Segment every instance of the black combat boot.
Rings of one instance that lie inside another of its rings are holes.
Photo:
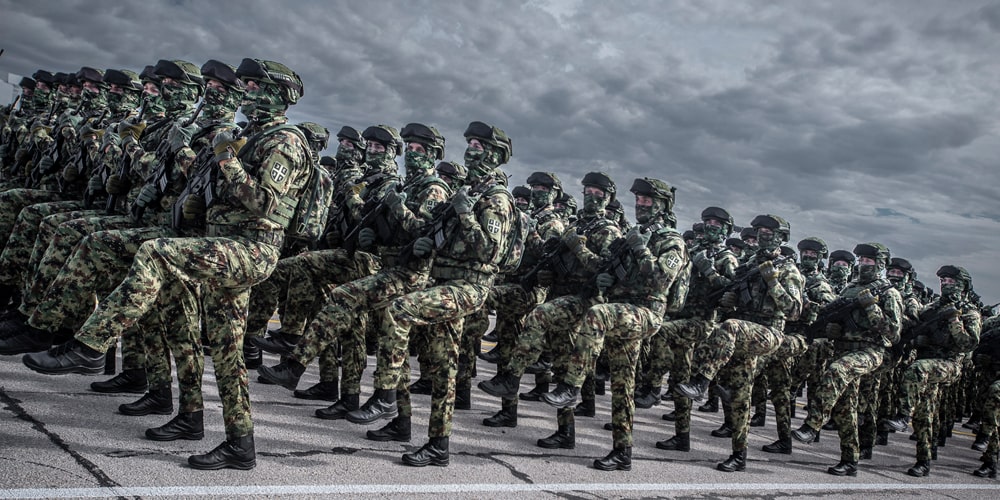
[[[930,461],[924,460],[918,460],[912,467],[907,470],[907,474],[914,477],[924,477],[929,475],[930,469]]]
[[[483,420],[483,425],[489,427],[506,427],[515,428],[517,425],[517,419],[518,417],[516,407],[512,408],[503,408],[494,415]]]
[[[348,413],[359,409],[360,394],[344,394],[336,403],[326,408],[317,409],[315,412],[316,417],[321,419],[334,420],[345,419]]]
[[[985,452],[988,444],[988,440],[989,436],[985,435],[983,432],[979,431],[974,442],[971,446],[971,449],[981,452]]]
[[[180,439],[189,440],[200,440],[204,438],[203,417],[203,411],[181,413],[162,426],[154,428],[150,428],[145,431],[145,436],[149,439],[155,441],[171,441]]]
[[[542,400],[551,406],[558,408],[566,408],[576,404],[576,399],[579,393],[579,388],[575,387],[559,382],[553,391],[542,395]]]
[[[551,362],[539,360],[535,363],[525,368],[525,373],[530,374],[542,374],[547,372],[551,370],[552,366]]]
[[[972,472],[972,474],[978,477],[997,478],[997,463],[995,458],[991,460],[989,459],[984,459],[982,464],[979,468]]]
[[[74,339],[60,345],[54,346],[46,351],[28,354],[22,357],[23,364],[29,368],[37,372],[50,375],[75,373],[80,374],[97,374],[103,372],[105,365],[105,353],[97,351]]]
[[[888,443],[888,431],[880,431],[882,430],[878,431],[877,430],[875,444],[881,446],[886,446]]]
[[[660,395],[661,391],[661,387],[652,387],[647,389],[642,395],[635,397],[634,401],[636,408],[648,409],[656,405],[660,404],[661,400]]]
[[[564,425],[560,425],[555,433],[548,437],[537,440],[537,446],[548,449],[554,449],[558,448],[565,449],[575,449],[575,424],[568,424]]]
[[[699,401],[705,398],[710,382],[711,381],[700,374],[696,374],[689,382],[678,383],[675,387],[675,392],[682,396],[687,397],[693,401]]]
[[[252,434],[234,439],[228,439],[207,454],[190,456],[188,460],[190,466],[195,469],[204,470],[216,470],[226,468],[231,468],[241,470],[250,470],[256,466],[254,441]]]
[[[872,459],[873,449],[870,447],[861,447],[859,450],[859,459],[864,460],[868,460]]]
[[[428,465],[445,466],[449,465],[449,437],[431,437],[427,443],[414,453],[402,454],[402,462],[407,465],[417,467],[423,467]]]
[[[705,404],[698,407],[698,411],[702,412],[715,413],[719,412],[719,401],[717,397],[713,397],[708,400]]]
[[[830,420],[821,427],[821,430],[832,431],[836,431],[837,429],[837,425],[831,420]]]
[[[737,452],[733,452],[731,456],[721,463],[717,464],[717,470],[725,472],[744,471],[746,464],[746,450],[742,450]]]
[[[766,414],[762,413],[756,413],[749,419],[749,427],[763,427],[766,422]]]
[[[368,424],[381,419],[389,419],[393,418],[397,415],[396,394],[396,389],[377,389],[376,391],[363,406],[356,410],[348,413],[346,419],[350,422],[358,424]]]
[[[818,431],[803,423],[799,429],[792,431],[792,437],[799,441],[803,443],[810,443],[814,442],[818,436],[819,431]]]
[[[339,395],[339,379],[332,381],[321,381],[314,385],[304,390],[294,390],[293,395],[297,399],[318,400],[336,402]]]
[[[272,367],[262,366],[257,369],[259,376],[264,378],[275,384],[280,385],[289,390],[295,390],[300,379],[306,368],[297,361],[291,359],[287,359]]]
[[[677,420],[677,411],[675,410],[669,413],[663,414],[661,418],[666,421],[671,422],[673,422]]]
[[[517,397],[520,383],[520,378],[506,373],[498,373],[489,380],[480,382],[477,386],[489,395],[506,399],[513,399]]]
[[[243,349],[245,368],[248,370],[253,370],[262,366],[262,350],[251,342],[244,342]]]
[[[456,387],[456,394],[454,406],[454,410],[471,410],[471,381],[470,381]]]
[[[159,388],[152,388],[147,392],[138,400],[132,403],[123,404],[119,406],[119,412],[125,415],[134,416],[142,416],[151,414],[168,415],[173,414],[173,404],[171,388],[168,386]]]
[[[52,346],[56,336],[53,332],[32,327],[25,323],[18,333],[9,335],[8,337],[0,341],[0,355],[12,355],[30,353],[36,353],[47,350]]]
[[[832,475],[839,476],[857,476],[857,462],[842,460],[836,465],[828,468],[827,472]]]
[[[631,465],[632,447],[625,447],[618,449],[614,449],[606,456],[602,459],[595,460],[593,465],[595,469],[606,471],[621,470],[627,471],[631,470]]]
[[[411,438],[411,417],[407,416],[398,416],[383,427],[377,430],[369,430],[366,434],[367,439],[374,441],[392,441],[409,442]]]
[[[574,416],[591,417],[595,417],[596,413],[595,400],[591,399],[582,400],[574,409]]]
[[[481,352],[478,354],[478,358],[484,361],[489,363],[496,364],[500,357],[500,347],[494,347],[493,349],[487,352]]]
[[[729,422],[725,422],[717,429],[710,432],[713,437],[725,438],[731,438],[734,431],[732,426]]]
[[[908,426],[910,419],[908,416],[899,413],[891,419],[884,420],[884,424],[886,428],[896,432],[901,432],[905,431]]]
[[[764,445],[761,450],[768,453],[791,455],[793,450],[790,436],[784,438],[780,438],[772,444]]]
[[[432,391],[432,385],[430,379],[422,377],[415,382],[409,386],[409,390],[410,394],[431,395]]]
[[[536,402],[541,400],[542,394],[549,392],[550,386],[548,382],[536,382],[535,388],[525,393],[520,393],[518,397],[520,400]]]
[[[299,336],[284,335],[276,336],[273,335],[267,338],[254,336],[251,341],[253,345],[263,351],[275,354],[286,356],[290,354],[297,343]]]
[[[91,390],[101,393],[135,393],[142,394],[146,392],[148,388],[147,379],[145,369],[131,369],[125,370],[109,380],[101,382],[94,382],[90,384]]]
[[[690,435],[687,431],[683,433],[678,433],[674,436],[666,440],[656,442],[655,444],[656,448],[664,450],[690,452]]]

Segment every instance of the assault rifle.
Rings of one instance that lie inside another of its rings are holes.
[[[851,298],[841,297],[827,304],[821,308],[815,321],[806,327],[805,336],[810,339],[825,338],[826,325],[831,322],[838,322],[844,325],[845,330],[857,330],[858,326],[850,313],[861,306],[857,296]],[[880,296],[892,288],[892,283],[883,278],[872,283],[863,289],[868,291],[874,296]]]
[[[532,268],[522,275],[520,283],[524,289],[530,290],[538,284],[537,274],[543,270],[555,271],[560,278],[569,274],[574,266],[576,260],[575,256],[571,257],[574,262],[566,263],[563,256],[568,253],[568,248],[561,237],[552,237],[543,244],[543,254]],[[605,219],[601,217],[596,217],[584,226],[579,226],[575,228],[577,235],[585,235]]]
[[[938,307],[935,311],[922,314],[918,323],[904,333],[898,344],[898,351],[902,353],[915,345],[921,345],[920,337],[924,337],[929,340],[931,344],[938,345],[942,343],[938,341],[934,341],[942,320],[947,320],[948,318],[960,315],[961,311],[953,304],[949,304],[944,306]]]
[[[362,208],[359,220],[344,237],[343,247],[352,257],[356,251],[358,244],[358,235],[362,229],[372,226],[387,207],[386,198],[391,190],[402,191],[400,185],[394,176],[378,175],[367,189],[374,191],[379,189],[384,185],[390,182],[395,184],[387,189],[383,195],[377,200],[369,199]],[[392,229],[387,227],[377,227],[379,235],[386,240],[391,237]]]
[[[628,276],[628,272],[630,269],[630,264],[627,260],[631,255],[630,248],[626,241],[626,237],[620,237],[609,245],[609,253],[608,257],[604,259],[586,287],[581,291],[580,296],[585,299],[596,298],[600,302],[604,301],[603,296],[604,290],[597,286],[596,281],[598,275],[606,273],[611,274],[618,280],[625,280]]]
[[[401,248],[397,261],[402,265],[407,264],[414,257],[413,246],[416,240],[422,237],[431,238],[434,242],[435,248],[440,249],[451,237],[455,227],[451,223],[458,215],[452,203],[448,201],[434,207],[432,219],[426,223],[418,236]],[[469,189],[469,196],[478,196],[494,185],[496,179],[488,175],[483,177]]]
[[[189,175],[185,186],[172,206],[172,228],[181,229],[184,224],[183,207],[185,201],[192,196],[200,196],[206,199],[206,208],[208,204],[208,194],[211,189],[211,184],[214,179],[213,172],[217,164],[213,161],[214,157],[213,147],[206,145],[199,152],[192,164],[193,172]]]
[[[755,280],[760,276],[759,265],[745,265],[738,267],[735,276],[730,284],[709,293],[706,297],[709,303],[714,303],[720,299],[725,293],[730,291],[739,293],[739,304],[746,305],[750,303],[752,299],[750,291]],[[778,267],[791,257],[785,256],[779,256],[771,261],[774,267]]]

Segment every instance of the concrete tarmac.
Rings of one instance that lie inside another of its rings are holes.
[[[143,497],[304,498],[612,498],[857,498],[862,495],[883,498],[1000,498],[1000,482],[971,476],[981,454],[970,449],[974,437],[958,426],[926,478],[909,477],[905,471],[915,462],[915,443],[904,434],[891,434],[889,445],[876,447],[872,460],[862,461],[857,477],[833,477],[825,470],[839,461],[839,443],[835,432],[822,432],[821,442],[806,446],[795,442],[793,455],[770,455],[759,449],[777,438],[771,414],[764,427],[751,428],[747,471],[732,473],[717,472],[715,465],[730,455],[730,440],[711,437],[709,433],[720,425],[723,415],[694,412],[691,453],[657,450],[653,443],[673,435],[673,424],[660,419],[673,408],[669,400],[648,410],[637,409],[632,471],[596,471],[590,464],[610,451],[611,435],[601,427],[610,420],[610,392],[597,398],[597,418],[577,418],[575,450],[546,450],[534,443],[555,431],[555,410],[540,402],[521,402],[517,428],[489,429],[480,422],[499,409],[499,400],[473,388],[472,410],[455,412],[449,467],[412,468],[401,464],[400,456],[425,444],[430,396],[414,395],[413,440],[409,443],[367,441],[365,430],[383,426],[386,420],[367,426],[315,418],[312,412],[330,403],[294,399],[284,388],[256,383],[256,373],[250,373],[258,467],[250,471],[201,471],[188,468],[187,456],[209,451],[224,440],[221,408],[209,357],[204,378],[206,437],[201,441],[152,442],[144,438],[144,429],[164,424],[171,416],[130,417],[117,412],[118,405],[139,399],[135,394],[108,395],[89,391],[89,384],[107,376],[45,376],[23,367],[19,356],[0,356],[0,498],[139,498]],[[493,375],[496,366],[479,361],[477,382]],[[315,364],[305,374],[299,388],[307,388],[319,379]],[[375,361],[370,357],[361,401],[371,394],[370,374]],[[522,391],[530,390],[533,377],[525,376]],[[277,364],[277,357],[265,354],[265,364]],[[801,424],[801,408],[792,428]]]

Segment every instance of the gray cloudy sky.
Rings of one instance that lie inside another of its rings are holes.
[[[465,146],[461,134],[469,121],[480,120],[502,127],[514,140],[514,157],[507,170],[517,184],[535,170],[555,171],[580,199],[579,179],[590,170],[607,170],[624,191],[636,176],[653,176],[678,186],[676,211],[682,227],[690,225],[707,205],[723,206],[743,225],[759,213],[775,213],[791,221],[793,243],[807,236],[822,236],[832,249],[849,249],[860,241],[880,241],[915,264],[922,280],[937,288],[936,268],[948,263],[967,266],[986,302],[1000,302],[1000,203],[998,199],[1000,43],[1000,3],[980,1],[678,1],[328,2],[288,1],[0,1],[0,72],[75,71],[81,66],[137,69],[163,58],[202,62],[215,58],[237,66],[244,56],[281,61],[301,74],[306,95],[289,113],[295,121],[314,120],[335,131],[345,124],[360,128],[380,122],[399,127],[414,120],[437,126],[448,138],[448,158],[460,159]]]

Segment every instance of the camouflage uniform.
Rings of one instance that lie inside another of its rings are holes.
[[[816,390],[816,402],[809,405],[809,414],[800,429],[793,434],[802,442],[803,430],[817,431],[831,416],[838,429],[841,445],[841,463],[829,470],[832,475],[855,475],[859,452],[857,413],[859,379],[879,368],[887,354],[886,349],[898,341],[903,314],[901,297],[898,291],[891,287],[866,306],[861,302],[849,312],[851,320],[842,325],[838,322],[829,323],[840,327],[841,334],[827,326],[827,334],[831,333],[835,353]],[[839,297],[846,300],[871,299],[875,287],[885,287],[888,283],[876,277],[850,283]],[[875,259],[888,259],[888,251],[879,245],[865,245],[871,248],[882,248]],[[812,441],[811,436],[807,436],[805,441]]]
[[[608,352],[612,379],[612,410],[613,448],[618,450],[632,447],[632,425],[635,407],[633,398],[636,368],[641,343],[659,330],[667,305],[668,293],[678,274],[687,266],[688,256],[684,243],[677,231],[668,226],[653,230],[647,245],[630,249],[633,261],[626,278],[617,275],[615,285],[604,293],[608,302],[593,306],[587,312],[580,329],[575,348],[575,354],[579,362],[575,370],[570,370],[566,378],[569,384],[579,387],[583,382],[581,366],[590,368],[603,343]]]

